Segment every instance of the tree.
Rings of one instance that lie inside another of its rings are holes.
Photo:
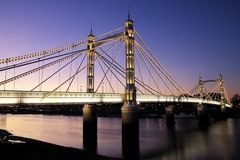
[[[235,107],[240,107],[240,96],[237,94],[236,94],[232,97],[231,102],[234,108]]]

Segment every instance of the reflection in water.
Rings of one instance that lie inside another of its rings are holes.
[[[197,160],[204,159],[208,160],[209,159],[228,160],[232,159],[234,160],[238,160],[240,157],[238,153],[238,149],[240,146],[240,142],[238,137],[240,136],[239,132],[237,132],[232,130],[232,126],[236,126],[233,122],[239,122],[239,120],[231,120],[226,121],[218,122],[209,126],[208,129],[204,128],[205,129],[191,128],[188,130],[183,129],[174,131],[173,129],[169,130],[168,131],[169,146],[170,150],[163,152],[159,153],[154,159],[175,160],[183,159],[186,160],[193,160],[191,159]],[[237,135],[230,134],[232,133]]]
[[[83,145],[84,149],[94,152],[96,152],[97,148],[97,131],[95,126],[97,126],[96,122],[98,121],[93,121],[93,123],[92,123],[88,121],[84,121],[83,126]]]
[[[83,110],[83,145],[84,149],[94,152],[96,152],[97,148],[97,118],[96,111],[94,106],[85,106]]]
[[[214,123],[202,129],[199,128],[197,119],[176,119],[176,123],[174,128],[167,128],[165,119],[152,119],[148,118],[139,120],[139,143],[139,147],[132,147],[132,145],[137,146],[138,141],[134,140],[138,135],[130,134],[122,135],[122,127],[124,128],[127,126],[122,126],[122,122],[121,118],[98,118],[98,128],[97,139],[98,137],[97,152],[100,154],[119,158],[135,151],[130,152],[131,149],[135,150],[139,149],[141,159],[147,159],[180,160],[178,159],[190,160],[211,159],[226,160],[231,159],[235,160],[240,159],[239,151],[240,145],[240,119],[231,119]],[[21,136],[28,137],[66,146],[69,146],[82,149],[83,147],[83,117],[65,116],[30,115],[0,115],[0,128],[9,130],[14,134]],[[128,130],[126,127],[126,132],[134,128],[128,127]],[[129,143],[132,139],[134,143]]]
[[[128,112],[124,113],[123,111],[122,116],[122,154],[125,160],[126,159],[131,159],[129,160],[135,159],[139,159],[139,125],[138,112],[136,113],[132,112]]]
[[[171,152],[171,150],[176,150],[177,152],[175,156],[176,158],[179,157],[180,159],[182,151],[182,146],[178,146],[177,141],[176,132],[174,126],[169,127],[169,124],[168,126],[167,133],[167,137],[169,146],[168,150],[165,151],[165,153],[167,152]]]

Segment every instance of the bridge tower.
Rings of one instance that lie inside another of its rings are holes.
[[[225,100],[224,91],[223,80],[223,76],[220,74],[218,82],[219,83],[220,97],[220,101],[221,111],[224,111],[225,109]]]
[[[94,64],[95,52],[94,43],[95,37],[92,33],[92,28],[91,31],[88,37],[87,54],[87,62],[88,66],[87,71],[87,93],[93,93],[94,91]]]
[[[122,112],[128,111],[133,112],[139,111],[138,110],[136,103],[136,97],[135,78],[134,53],[134,41],[135,43],[134,36],[133,22],[129,15],[128,18],[126,22],[125,23],[125,37],[126,35],[125,44],[125,52],[126,60],[125,58],[126,75],[126,79],[125,96],[124,94],[125,101],[124,105],[122,108]]]
[[[203,81],[200,75],[199,80],[199,95],[201,99],[203,99],[204,93],[204,86]]]
[[[139,114],[138,113],[138,109],[136,103],[136,96],[135,79],[134,52],[134,41],[135,43],[134,37],[133,20],[132,20],[129,15],[128,18],[125,23],[125,37],[126,35],[125,44],[125,52],[126,60],[125,58],[126,76],[126,84],[124,97],[125,101],[123,106],[121,110],[122,110],[122,114],[125,113],[130,113],[130,112]]]
[[[201,103],[197,105],[197,116],[199,120],[199,124],[202,125],[204,125],[208,123],[208,117],[206,108],[203,103]],[[204,97],[204,83],[201,76],[199,78],[199,98],[203,99]]]
[[[95,105],[93,104],[85,104],[83,108],[83,147],[86,149],[94,151],[96,150],[97,142],[97,110]],[[92,33],[92,28],[88,36],[87,55],[87,65],[88,63],[87,70],[87,87],[86,92],[89,93],[94,93],[94,66],[95,52],[95,48],[94,43],[95,37]]]
[[[122,138],[123,156],[127,159],[140,159],[138,158],[139,152],[139,110],[137,106],[136,99],[135,75],[134,56],[134,42],[135,44],[134,35],[133,20],[131,19],[129,15],[128,14],[128,18],[125,22],[125,31],[124,33],[126,38],[125,39],[125,56],[126,78],[126,82],[124,98],[124,104],[121,109],[122,115]],[[125,148],[131,148],[129,149],[123,149]]]

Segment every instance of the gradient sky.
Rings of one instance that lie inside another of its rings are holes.
[[[216,79],[221,72],[224,77],[226,87],[231,97],[235,93],[240,93],[240,0],[130,0],[93,0],[89,1],[75,0],[0,0],[0,58],[9,57],[25,53],[29,53],[59,46],[78,40],[85,39],[89,33],[91,21],[93,24],[93,30],[95,35],[123,26],[127,16],[128,4],[130,4],[130,11],[135,27],[169,73],[181,84],[188,89],[192,88],[197,82],[200,74],[205,79]]]

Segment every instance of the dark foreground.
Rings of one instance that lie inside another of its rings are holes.
[[[80,160],[84,159],[95,160],[95,159],[100,160],[109,160],[114,158],[110,158],[102,156],[86,151],[83,150],[66,147],[64,147],[52,144],[31,139],[15,136],[8,132],[0,129],[0,143],[1,159],[5,159],[7,160],[11,159],[24,160]]]

